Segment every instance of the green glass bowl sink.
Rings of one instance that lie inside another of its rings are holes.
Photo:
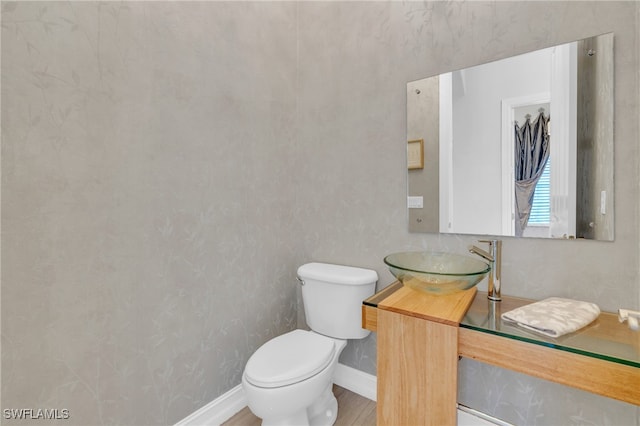
[[[491,268],[487,263],[475,258],[451,253],[435,252],[402,252],[390,254],[384,258],[384,262],[388,267],[391,273],[404,285],[412,289],[432,294],[445,295],[466,290],[475,286],[488,274]]]

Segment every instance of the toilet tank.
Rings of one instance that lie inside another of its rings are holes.
[[[331,337],[342,339],[361,339],[368,335],[369,331],[362,328],[362,301],[375,293],[375,287],[378,277],[376,272],[372,270],[354,267],[321,263],[309,263],[299,267],[297,273],[302,285],[302,295],[307,325],[315,332]]]

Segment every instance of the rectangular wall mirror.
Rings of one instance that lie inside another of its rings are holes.
[[[613,32],[407,83],[407,141],[423,140],[422,167],[408,168],[409,232],[447,233],[542,238],[614,240],[614,151],[613,147],[614,71]]]

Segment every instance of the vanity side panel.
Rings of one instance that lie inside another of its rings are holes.
[[[457,371],[458,359],[457,355],[458,327],[434,322],[379,309],[378,314],[378,341],[377,366],[378,370],[377,419],[378,426],[413,425],[433,425],[456,424],[457,380]]]

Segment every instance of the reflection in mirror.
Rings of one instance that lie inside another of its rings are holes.
[[[423,167],[408,170],[408,195],[412,201],[422,199],[422,203],[409,204],[409,231],[420,232],[575,239],[614,240],[613,181],[613,34],[610,33],[408,83],[407,88],[407,141],[423,140]]]

